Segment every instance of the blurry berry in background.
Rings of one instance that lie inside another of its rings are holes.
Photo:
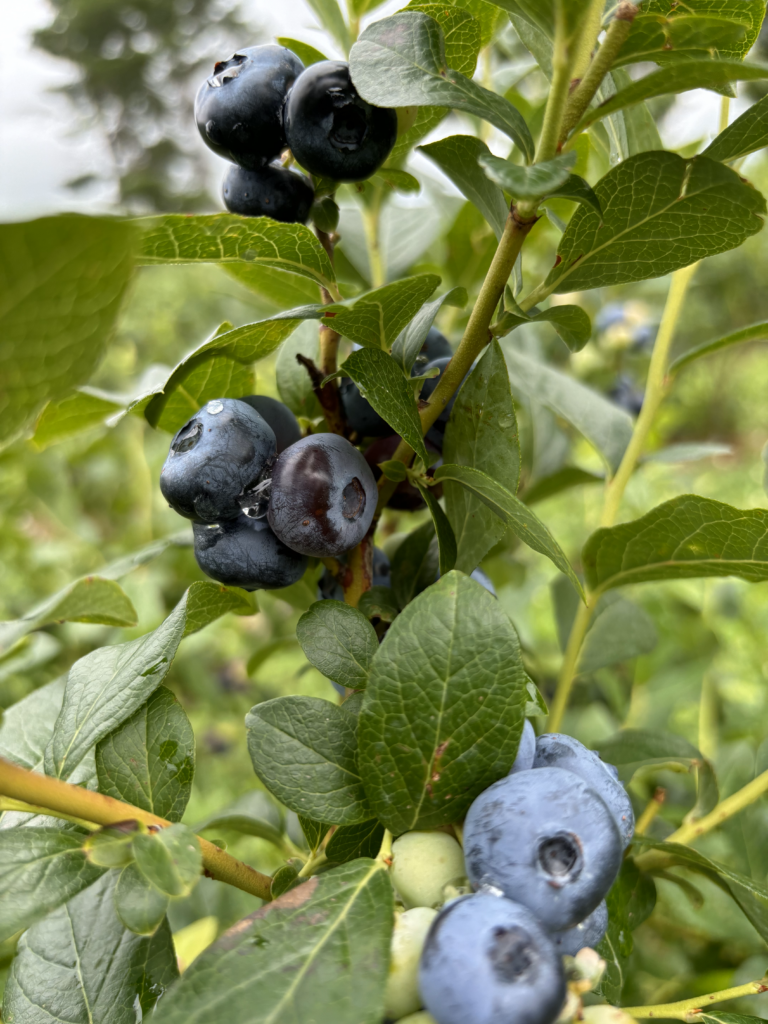
[[[252,395],[240,398],[239,400],[246,403],[260,415],[275,433],[277,450],[278,454],[302,438],[301,429],[295,416],[285,404],[277,399],[262,395]]]
[[[623,375],[618,378],[616,383],[609,393],[610,399],[622,409],[634,416],[638,416],[642,408],[645,393],[635,385],[631,378]]]

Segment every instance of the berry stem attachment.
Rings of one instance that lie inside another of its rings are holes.
[[[392,859],[393,835],[388,829],[385,830],[380,849],[377,855],[376,860],[387,868],[391,867]]]
[[[57,779],[24,769],[0,758],[0,795],[23,803],[54,817],[64,816],[72,820],[79,818],[90,826],[101,827],[128,820],[138,820],[148,825],[169,826],[171,822],[142,809],[107,796]],[[198,837],[201,849],[205,874],[266,901],[270,900],[270,878],[236,859],[205,839]]]
[[[656,817],[666,799],[666,790],[659,786],[655,791],[653,796],[637,820],[635,827],[635,834],[641,836],[646,834],[650,826]]]
[[[338,384],[335,379],[330,381],[324,387],[320,387],[320,382],[335,373],[337,369],[337,358],[340,335],[327,325],[321,324],[319,332],[320,377],[317,381],[306,364],[316,394],[320,403],[330,431],[345,436],[345,425],[338,394]],[[334,262],[334,246],[339,236],[316,229],[317,238],[327,253],[332,266]],[[321,286],[321,301],[326,305],[341,298],[337,288],[333,297],[327,289]]]
[[[684,1021],[690,1024],[701,1019],[706,1007],[712,1004],[768,991],[768,986],[762,981],[754,981],[743,985],[673,1003],[634,1007],[621,1007],[622,1012],[636,1019],[652,1019],[659,1018]]]
[[[363,593],[371,588],[373,575],[373,545],[372,536],[370,532],[360,544],[349,553],[347,566],[342,578],[345,602],[353,607],[357,607],[359,600]]]
[[[607,30],[604,40],[591,61],[581,81],[572,94],[567,105],[561,128],[560,141],[564,141],[585,113],[597,92],[605,76],[610,70],[628,36],[638,9],[630,0],[624,0],[619,5]]]

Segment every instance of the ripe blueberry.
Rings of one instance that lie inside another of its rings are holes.
[[[306,558],[288,548],[277,539],[265,521],[251,518],[243,514],[236,519],[211,526],[195,523],[193,527],[195,554],[198,564],[204,573],[220,583],[249,590],[283,588],[296,582],[303,576],[307,563]]]
[[[391,875],[392,883],[406,907],[436,907],[444,901],[444,888],[449,883],[466,877],[462,850],[456,839],[444,832],[432,832],[412,831],[402,835],[393,843]]]
[[[215,522],[236,518],[248,504],[247,493],[258,484],[261,475],[276,454],[275,434],[262,417],[247,404],[231,399],[216,399],[210,401],[178,431],[173,439],[160,476],[160,490],[173,509],[181,515],[199,522]]]
[[[438,376],[424,381],[420,395],[421,401],[429,401],[439,382],[445,369],[451,360],[451,356],[444,356],[433,360],[420,369],[419,373],[423,374],[436,367],[440,371]],[[426,437],[442,450],[443,438],[455,401],[455,393],[449,401],[435,422],[427,433]]]
[[[600,942],[606,933],[608,925],[608,909],[604,899],[598,906],[586,919],[570,929],[560,932],[552,932],[549,937],[557,950],[561,955],[575,956],[583,948],[588,947],[594,949]]]
[[[414,364],[412,375],[418,375],[426,365],[438,359],[452,356],[453,351],[449,342],[441,332],[433,326],[429,331]]]
[[[284,113],[286,139],[297,161],[311,174],[339,181],[358,181],[368,178],[383,164],[393,147],[397,136],[397,116],[394,109],[376,107],[369,104],[359,96],[350,78],[349,64],[339,61],[323,61],[310,66],[297,79],[286,99]]]
[[[305,176],[286,169],[277,164],[269,164],[256,169],[246,169],[239,166],[231,166],[224,180],[222,193],[225,206],[229,212],[251,217],[265,216],[284,223],[306,223],[314,200],[314,190]]]
[[[389,969],[385,993],[384,1014],[387,1019],[398,1020],[407,1014],[418,1010],[422,1005],[418,984],[418,974],[419,962],[427,934],[437,914],[434,909],[423,907],[417,907],[396,916],[392,938]]]
[[[581,778],[598,793],[613,814],[625,847],[631,842],[634,831],[634,817],[632,805],[628,795],[618,779],[615,767],[604,762],[597,755],[571,736],[553,733],[541,735],[536,742],[536,753],[532,768],[557,767],[573,772]]]
[[[552,1024],[565,1002],[566,986],[562,961],[535,917],[521,905],[487,892],[456,899],[444,908],[432,926],[426,940],[419,971],[420,990],[426,1008],[440,1024]]]
[[[275,434],[278,455],[287,448],[301,439],[301,429],[295,416],[285,404],[274,398],[263,395],[252,395],[238,399],[247,404],[257,412],[271,428]]]
[[[536,736],[532,724],[526,719],[524,725],[516,757],[509,774],[513,774],[524,770],[528,770],[532,768],[536,751]]]
[[[273,44],[240,49],[228,59],[215,64],[213,75],[200,86],[195,103],[195,120],[204,142],[218,155],[249,168],[259,167],[278,156],[286,144],[282,120],[282,109],[287,93],[304,68],[298,57],[286,48]]]
[[[561,768],[544,768],[517,772],[494,783],[475,800],[468,812],[464,829],[464,850],[468,877],[475,888],[490,886],[527,907],[549,931],[566,931],[585,919],[595,909],[613,884],[621,865],[622,841],[612,814],[599,795],[578,776]]]
[[[342,437],[332,434],[319,434],[307,437],[294,444],[279,456],[273,470],[268,510],[269,523],[276,535],[293,550],[316,557],[338,556],[354,547],[363,540],[372,522],[377,502],[377,490],[374,477],[361,453]]]

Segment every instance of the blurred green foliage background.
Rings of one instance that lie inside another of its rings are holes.
[[[641,585],[630,595],[651,615],[659,634],[656,649],[637,661],[580,678],[564,729],[592,746],[624,727],[667,730],[685,737],[714,762],[724,797],[768,767],[768,602],[766,588],[730,579]],[[170,438],[135,416],[128,416],[42,450],[25,440],[0,452],[0,619],[14,618],[73,579],[184,526],[162,501],[157,480]],[[311,585],[293,605],[275,595],[259,593],[260,613],[248,618],[227,617],[185,641],[167,680],[191,718],[197,739],[197,769],[186,821],[192,824],[257,786],[245,747],[244,715],[253,704],[280,694],[301,693],[334,699],[330,683],[308,664],[295,640],[295,621],[312,598]],[[759,344],[729,349],[682,372],[663,407],[652,441],[655,449],[717,442],[720,453],[683,461],[646,461],[627,490],[622,517],[633,518],[679,493],[693,492],[745,508],[765,506],[763,449],[768,439],[768,352]],[[288,280],[280,293],[268,275],[231,274],[214,267],[143,268],[136,276],[107,355],[90,384],[109,391],[136,395],[162,366],[170,367],[227,319],[238,326],[309,298]],[[760,977],[768,964],[764,943],[735,906],[711,882],[697,882],[698,894],[660,880],[657,911],[636,933],[625,1003],[661,1002]],[[667,286],[664,279],[633,287],[589,292],[577,297],[593,319],[593,339],[574,357],[546,324],[519,330],[505,343],[549,360],[605,394],[640,395]],[[462,283],[475,296],[494,247],[491,231],[473,209],[421,162],[411,168],[424,185],[419,197],[390,196],[385,214],[385,248],[390,276],[436,268],[447,287]],[[7,707],[64,672],[84,653],[152,630],[194,580],[202,578],[190,547],[175,547],[121,581],[139,613],[139,625],[131,630],[64,623],[33,635],[0,660],[0,705]],[[768,235],[764,230],[741,248],[700,266],[688,296],[675,345],[677,352],[768,316]],[[552,605],[553,565],[509,537],[483,563],[522,639],[530,673],[550,698],[561,656]],[[598,472],[598,456],[568,426],[540,408],[519,407],[526,479],[533,482],[567,462]],[[701,851],[763,881],[768,873],[768,808],[763,800],[702,841]],[[602,488],[592,484],[546,499],[535,508],[577,566],[582,543],[598,523]],[[202,187],[169,193],[168,165],[156,163],[154,150],[126,168],[123,192],[125,203],[138,196],[137,167],[148,181],[144,204],[156,209],[216,208]],[[220,930],[256,907],[254,898],[205,879],[191,897],[172,909],[175,930],[214,914]],[[660,785],[667,796],[651,832],[661,838],[678,826],[695,799],[693,777],[658,770],[633,782],[632,795],[638,813]],[[360,223],[361,197],[348,187],[342,197],[341,274],[347,296],[367,286],[367,265]],[[105,4],[68,0],[38,43],[76,60],[82,26],[108,17]],[[558,230],[543,219],[526,248],[525,279],[535,282],[551,263]],[[262,840],[222,833],[230,851],[262,870],[273,871],[281,863],[277,851]],[[526,58],[508,31],[486,57],[488,74],[502,76]],[[539,72],[526,76],[511,90],[534,123],[546,91]],[[129,134],[136,102],[136,74],[110,57],[113,82],[132,82],[122,115]],[[422,514],[387,513],[377,543],[423,522]],[[274,357],[255,366],[255,390],[277,396]],[[742,170],[759,188],[768,188],[768,160],[758,153]],[[466,314],[446,307],[438,323],[455,345]],[[594,144],[588,159],[591,182],[608,169],[605,154]],[[768,996],[750,998],[732,1009],[768,1017]],[[100,89],[98,71],[83,60],[83,89]],[[474,130],[468,119],[453,118],[447,131]],[[206,32],[205,5],[197,2],[198,30]],[[172,144],[158,117],[159,147]],[[228,32],[239,23],[228,15]]]

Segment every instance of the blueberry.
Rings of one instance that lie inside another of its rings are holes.
[[[360,97],[351,81],[348,64],[340,61],[323,61],[312,65],[299,75],[285,101],[284,120],[286,139],[296,160],[311,174],[339,181],[351,182],[368,178],[382,165],[393,148],[397,135],[397,116],[394,109],[374,107]]]
[[[274,398],[262,395],[253,395],[243,397],[239,400],[246,403],[258,413],[272,429],[275,434],[278,455],[287,448],[301,439],[301,429],[295,416],[285,404]]]
[[[562,955],[575,956],[583,947],[596,948],[606,933],[608,925],[608,909],[604,899],[593,912],[583,921],[572,928],[565,931],[550,933],[550,938],[557,951]]]
[[[387,1019],[398,1020],[407,1014],[418,1010],[422,1005],[418,985],[418,975],[419,961],[427,934],[437,914],[435,910],[424,907],[417,907],[396,916],[392,938],[390,960],[384,1000],[384,1014]]]
[[[270,164],[253,170],[235,166],[230,168],[224,180],[222,194],[228,212],[251,217],[265,216],[277,221],[287,223],[306,223],[314,200],[314,190],[306,177],[284,168],[277,164]]]
[[[491,886],[534,912],[548,931],[563,931],[581,922],[597,907],[617,877],[622,857],[622,842],[614,818],[600,796],[575,774],[560,768],[544,768],[517,772],[498,781],[481,794],[470,807],[464,826],[464,850],[468,877],[474,887]]]
[[[513,774],[524,770],[528,770],[532,768],[536,751],[536,736],[532,724],[526,719],[524,725],[516,757],[509,774]]]
[[[634,816],[631,802],[618,777],[615,767],[602,761],[596,753],[590,750],[573,737],[563,734],[552,733],[540,736],[536,742],[536,753],[532,768],[557,767],[573,772],[581,778],[599,794],[613,814],[625,847],[629,845],[634,833]]]
[[[216,399],[210,401],[178,431],[173,439],[160,476],[160,489],[172,508],[181,515],[199,522],[215,522],[236,518],[248,504],[247,493],[256,486],[276,455],[275,434],[259,413],[246,404],[234,399]]]
[[[421,401],[428,401],[435,390],[445,369],[451,360],[451,355],[434,359],[419,371],[420,375],[435,367],[440,371],[438,376],[424,381],[420,395]],[[449,401],[427,434],[427,438],[442,449],[443,438],[454,404],[456,395],[454,394]]]
[[[450,343],[440,331],[433,326],[429,331],[413,366],[412,375],[419,375],[424,367],[435,360],[446,357],[450,358],[453,353]]]
[[[350,378],[346,377],[341,380],[339,387],[339,398],[347,425],[361,438],[366,437],[381,437],[392,434],[392,429],[386,421],[379,415],[362,395],[357,384]]]
[[[566,998],[566,985],[562,961],[543,929],[532,914],[521,905],[487,892],[456,899],[444,908],[430,929],[422,955],[419,972],[420,991],[426,1008],[439,1024],[553,1024]]]
[[[283,588],[296,582],[303,576],[307,563],[306,558],[288,548],[277,539],[265,521],[254,519],[242,514],[237,519],[223,522],[214,526],[195,523],[193,527],[195,556],[202,571],[218,582],[247,590]]]
[[[629,376],[621,375],[608,395],[614,403],[632,415],[637,416],[641,411],[644,399],[644,391],[636,386]]]
[[[339,556],[362,542],[372,523],[377,503],[377,487],[372,473],[361,453],[342,437],[332,434],[316,434],[298,441],[279,456],[273,470],[268,510],[269,523],[276,535],[293,550],[317,557]]]
[[[303,63],[289,49],[273,44],[240,49],[227,60],[215,64],[213,75],[200,86],[195,102],[195,120],[204,142],[217,154],[247,168],[258,168],[276,157],[286,145],[282,119],[282,109],[287,93],[304,68]]]
[[[476,568],[470,573],[470,577],[479,583],[493,596],[497,596],[495,588],[492,582],[485,572],[483,572],[480,568]]]
[[[372,586],[380,586],[391,587],[391,566],[389,558],[384,551],[377,547],[374,547],[372,563]]]
[[[392,884],[406,907],[436,907],[444,901],[444,888],[449,883],[465,877],[464,859],[461,846],[452,836],[440,831],[427,832],[413,831],[402,835],[393,843],[391,875]]]

